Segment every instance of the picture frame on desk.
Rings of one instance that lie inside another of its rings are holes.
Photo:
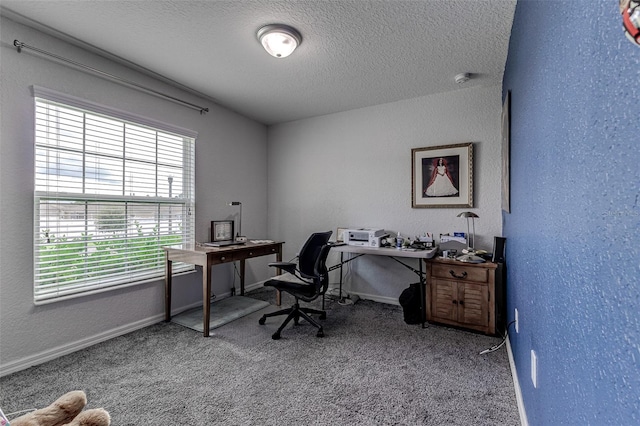
[[[417,148],[412,148],[412,208],[454,208],[473,207],[473,142]]]
[[[338,227],[336,233],[336,242],[341,243],[339,242],[344,242],[344,232],[347,228],[342,227]]]
[[[234,238],[234,220],[215,220],[211,222],[211,242],[215,243],[217,242],[233,240]]]

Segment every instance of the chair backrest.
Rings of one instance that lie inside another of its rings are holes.
[[[328,271],[326,265],[326,261],[329,252],[332,246],[328,244],[321,247],[315,266],[315,275],[314,280],[316,284],[316,291],[318,295],[323,294],[327,291],[329,283],[329,278]]]
[[[333,231],[331,231],[312,234],[305,243],[299,253],[298,260],[298,267],[301,275],[305,278],[315,278],[318,272],[322,273],[322,271],[316,271],[317,263],[321,254],[324,254],[324,260],[322,260],[321,268],[327,269],[324,263],[330,247],[328,246],[325,253],[321,253],[324,246],[326,246]]]

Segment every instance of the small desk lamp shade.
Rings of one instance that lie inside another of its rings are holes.
[[[468,212],[463,212],[457,215],[457,217],[465,217],[467,220],[467,226],[468,230],[467,235],[467,240],[468,244],[467,253],[460,256],[455,259],[463,262],[472,263],[482,263],[486,261],[475,254],[475,218],[479,217],[478,215],[472,212],[466,211]],[[470,217],[472,222],[473,230],[473,234],[470,233]]]

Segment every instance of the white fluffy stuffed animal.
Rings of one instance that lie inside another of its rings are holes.
[[[10,421],[10,426],[110,426],[110,417],[107,411],[101,408],[82,411],[87,403],[86,394],[82,391],[72,391],[63,395],[49,406],[29,413]]]

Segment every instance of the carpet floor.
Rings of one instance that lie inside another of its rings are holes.
[[[505,347],[483,356],[479,352],[498,343],[498,338],[440,326],[406,325],[401,307],[365,301],[346,306],[327,300],[328,315],[324,323],[325,338],[317,338],[313,327],[305,323],[285,328],[281,340],[275,341],[270,337],[285,317],[269,318],[264,326],[257,323],[263,313],[279,309],[272,305],[213,330],[210,338],[203,338],[199,332],[171,323],[159,323],[34,367],[0,378],[0,405],[5,413],[46,406],[69,390],[82,389],[87,393],[90,408],[103,407],[110,413],[113,425],[392,425],[519,425],[520,421],[509,364]],[[272,289],[259,289],[247,295],[274,303],[275,295]],[[283,306],[292,301],[283,296]]]

